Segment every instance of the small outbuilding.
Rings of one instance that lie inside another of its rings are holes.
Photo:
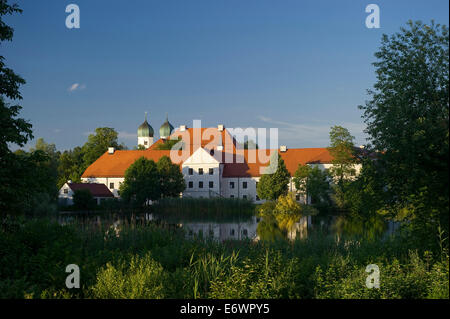
[[[110,190],[109,190],[105,184],[97,183],[73,183],[69,181],[63,185],[59,191],[58,198],[60,205],[66,206],[73,205],[73,195],[76,190],[86,189],[90,191],[93,197],[98,205],[104,200],[111,198],[114,198],[114,196]]]

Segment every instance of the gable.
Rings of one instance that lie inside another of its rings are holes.
[[[182,166],[186,166],[194,164],[216,164],[216,165],[220,163],[217,159],[212,156],[209,152],[202,148],[199,148],[188,158],[184,162]]]

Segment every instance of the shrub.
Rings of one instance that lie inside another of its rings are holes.
[[[163,292],[164,271],[161,265],[150,257],[150,253],[142,257],[136,255],[131,257],[129,263],[125,261],[120,261],[116,267],[111,263],[107,263],[106,267],[99,271],[96,284],[92,288],[92,293],[94,298],[111,299],[123,298],[130,299],[159,299],[164,297]]]

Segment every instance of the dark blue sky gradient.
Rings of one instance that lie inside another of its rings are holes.
[[[0,48],[8,66],[25,78],[27,83],[21,90],[24,98],[21,116],[32,122],[35,138],[42,137],[62,150],[72,148],[85,142],[89,133],[102,126],[114,127],[120,133],[119,140],[132,147],[136,144],[136,130],[143,120],[145,111],[149,111],[149,122],[157,132],[167,113],[174,127],[184,124],[191,126],[194,119],[202,119],[202,126],[215,126],[221,122],[228,127],[279,127],[280,143],[293,147],[323,147],[328,145],[328,130],[334,124],[346,126],[356,138],[356,144],[364,144],[363,123],[358,105],[364,103],[367,89],[374,84],[373,54],[379,46],[382,33],[390,34],[399,30],[409,19],[448,24],[448,0],[416,1],[378,1],[222,0],[162,1],[50,0],[46,1],[26,0],[18,2],[25,13],[5,19],[16,30],[13,42],[3,44]],[[365,6],[371,3],[379,4],[381,14],[381,29],[365,28]],[[81,29],[65,28],[65,7],[70,3],[78,4],[81,11]],[[69,93],[68,87],[78,82],[81,88]]]

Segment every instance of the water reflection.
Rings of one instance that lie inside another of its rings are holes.
[[[398,229],[398,224],[388,223],[380,217],[373,217],[365,219],[347,216],[305,216],[291,223],[288,229],[280,228],[276,219],[272,214],[262,218],[253,216],[239,220],[209,221],[190,220],[186,218],[176,220],[151,213],[129,215],[117,214],[65,214],[59,216],[58,220],[60,224],[75,223],[86,229],[94,231],[100,230],[111,236],[119,236],[121,227],[140,225],[156,224],[162,227],[176,229],[180,228],[184,230],[187,238],[196,238],[211,239],[219,241],[232,240],[274,241],[281,239],[293,240],[306,238],[313,233],[318,233],[325,236],[334,236],[339,240],[342,236],[349,237],[361,237],[371,240],[393,234]]]

